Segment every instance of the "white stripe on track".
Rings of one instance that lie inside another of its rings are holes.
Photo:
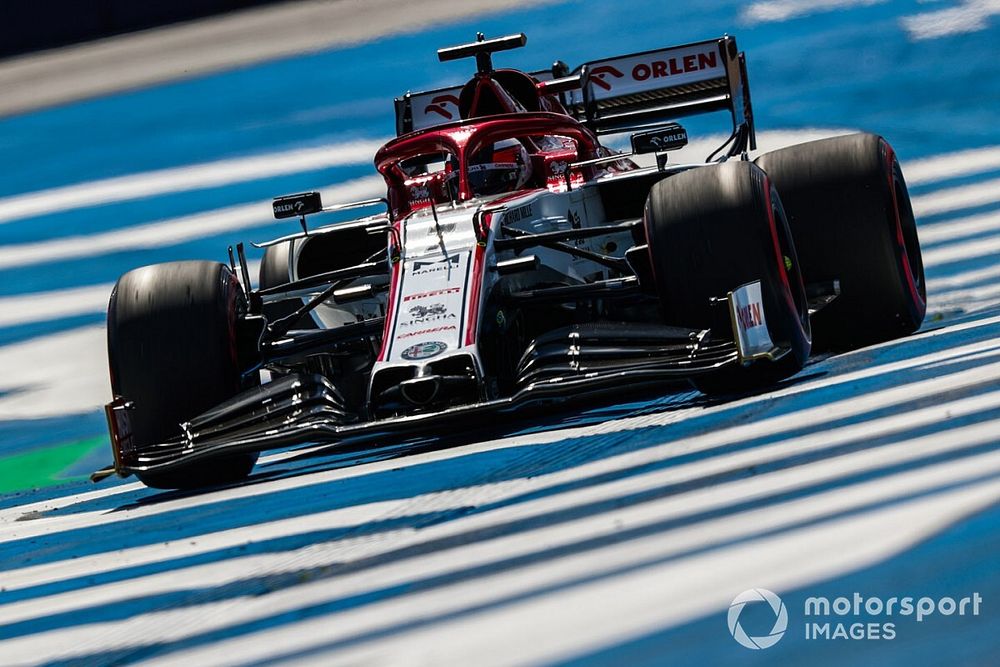
[[[88,206],[106,204],[190,190],[218,187],[246,181],[340,166],[369,164],[375,152],[381,145],[382,141],[355,141],[345,143],[223,160],[82,183],[12,196],[0,199],[0,224],[41,215]]]
[[[909,185],[921,185],[937,181],[961,177],[983,172],[1000,170],[1000,146],[990,146],[941,155],[905,162],[902,166],[905,179]]]
[[[243,231],[274,224],[270,201],[235,206],[204,213],[117,229],[112,231],[89,235],[67,237],[41,242],[0,246],[0,270],[23,266],[90,257],[116,252],[147,249],[173,245],[227,232]],[[324,199],[331,202],[370,198],[384,193],[384,182],[380,176],[368,176],[323,189]]]
[[[978,269],[967,271],[945,276],[935,277],[930,280],[928,287],[930,291],[934,292],[965,287],[971,283],[994,279],[1000,280],[1000,257],[998,257],[998,264]]]
[[[923,216],[935,215],[961,209],[992,204],[1000,202],[1000,179],[993,179],[988,181],[949,188],[922,195],[915,196],[911,198],[914,213],[918,220]]]
[[[101,284],[37,293],[30,293],[14,296],[0,297],[0,328],[58,319],[80,315],[103,312],[107,310],[109,299],[114,283]],[[252,283],[256,284],[260,265],[260,261],[247,261]],[[237,264],[237,272],[241,271]]]
[[[782,22],[792,19],[814,14],[880,4],[889,0],[765,0],[753,3],[743,11],[741,17],[742,21],[752,24],[776,22]]]
[[[923,262],[926,267],[985,257],[1000,255],[1000,234],[990,236],[928,249],[922,252]]]
[[[960,218],[918,227],[918,235],[922,247],[934,244],[954,243],[970,236],[990,232],[1000,232],[1000,211]]]
[[[106,283],[40,293],[30,293],[16,296],[0,297],[0,328],[67,317],[106,311],[113,283]]]
[[[35,338],[0,348],[0,368],[5,369],[0,375],[0,392],[9,391],[10,395],[0,396],[0,420],[27,419],[65,416],[100,409],[111,394],[106,355],[106,338],[103,326],[90,326]]]
[[[901,17],[900,22],[912,40],[935,39],[955,35],[977,32],[990,28],[990,16],[1000,14],[1000,0],[962,0],[957,6]]]
[[[971,313],[995,307],[1000,297],[1000,284],[990,286],[971,289],[935,293],[928,297],[928,306],[929,312],[938,311],[958,311],[966,313]]]
[[[70,507],[78,506],[84,503],[100,500],[114,496],[144,490],[145,486],[138,482],[133,482],[120,485],[93,486],[93,490],[9,507],[4,509],[0,509],[0,525],[17,521],[26,515],[41,514]]]

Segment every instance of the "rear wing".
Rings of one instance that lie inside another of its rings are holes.
[[[571,74],[561,70],[557,79],[553,68],[529,73],[539,81],[539,94],[559,94],[568,112],[598,134],[634,132],[661,126],[681,117],[721,110],[729,110],[733,121],[732,152],[756,148],[754,121],[744,53],[739,51],[734,36],[720,38],[589,62],[579,67]],[[459,85],[423,92],[409,93],[395,100],[397,135],[429,128],[459,119],[459,99],[463,86]]]
[[[756,147],[753,115],[744,53],[739,52],[734,37],[726,36],[722,38],[590,62],[579,67],[580,87],[565,94],[568,111],[598,134],[619,133],[647,129],[684,116],[720,110],[730,110],[735,135],[743,131],[751,149]]]

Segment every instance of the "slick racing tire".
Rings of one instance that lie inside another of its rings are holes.
[[[108,348],[113,393],[135,404],[128,417],[137,451],[180,435],[180,424],[239,393],[249,383],[242,381],[237,355],[236,320],[238,312],[246,307],[243,293],[229,267],[209,261],[186,261],[142,267],[121,276],[112,294],[108,314]],[[215,457],[163,473],[138,473],[139,479],[150,488],[185,489],[230,483],[247,477],[257,461],[256,453]]]
[[[733,366],[695,376],[692,381],[699,390],[710,395],[744,392],[767,387],[798,372],[807,361],[811,347],[808,308],[796,253],[778,194],[762,170],[748,162],[734,161],[688,170],[659,182],[651,190],[645,207],[644,220],[654,279],[666,324],[712,330],[715,339],[732,337],[732,327],[727,305],[711,303],[741,285],[757,280],[761,282],[765,319],[774,344],[789,351],[775,362],[764,358],[744,367]]]
[[[817,348],[844,350],[893,339],[917,331],[926,312],[926,294],[922,259],[913,212],[903,175],[891,146],[880,136],[861,133],[802,144],[762,155],[756,161],[780,191],[807,284],[840,280],[841,295],[813,316],[813,329]]]

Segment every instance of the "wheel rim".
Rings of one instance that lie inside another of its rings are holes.
[[[925,301],[925,286],[923,266],[915,220],[905,183],[902,178],[898,163],[894,161],[893,167],[893,198],[897,214],[898,232],[902,235],[903,243],[903,251],[907,257],[903,267],[909,272],[909,277],[917,291],[918,296]]]
[[[880,146],[888,178],[891,212],[890,222],[897,247],[897,260],[906,288],[910,295],[911,306],[922,316],[926,306],[926,294],[922,261],[916,229],[916,225],[905,182],[893,149],[882,139]]]
[[[796,314],[799,324],[807,340],[811,340],[811,326],[809,318],[808,305],[804,290],[804,284],[785,213],[776,190],[767,178],[763,184],[767,196],[768,212],[776,246],[778,270],[780,276],[787,288],[787,297]]]

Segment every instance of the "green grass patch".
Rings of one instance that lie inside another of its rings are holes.
[[[82,440],[59,444],[28,452],[5,456],[0,456],[0,494],[8,493],[49,486],[71,479],[79,479],[86,476],[67,478],[59,476],[65,470],[100,447],[107,447],[107,437],[101,436]]]

